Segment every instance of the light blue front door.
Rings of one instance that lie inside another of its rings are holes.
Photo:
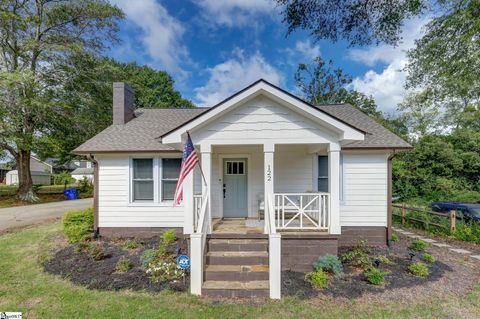
[[[247,159],[243,158],[236,159],[224,159],[223,164],[223,218],[235,218],[248,217],[247,180]]]

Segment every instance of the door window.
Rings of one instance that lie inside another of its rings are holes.
[[[226,175],[244,175],[245,173],[245,162],[243,161],[226,161]]]

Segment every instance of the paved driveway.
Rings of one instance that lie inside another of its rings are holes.
[[[56,202],[32,205],[7,208],[0,209],[0,232],[10,228],[29,225],[46,220],[61,217],[65,212],[76,209],[82,209],[87,208],[93,205],[93,198],[88,198],[86,199],[81,199],[77,200]]]

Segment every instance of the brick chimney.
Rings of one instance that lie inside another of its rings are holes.
[[[134,118],[134,93],[131,87],[127,84],[123,82],[113,82],[113,124],[125,124],[129,121]]]

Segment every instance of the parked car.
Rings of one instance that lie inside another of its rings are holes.
[[[457,214],[457,219],[462,219],[466,221],[473,221],[480,222],[480,204],[472,204],[452,202],[432,202],[431,205],[432,210],[437,212],[446,213],[452,210],[456,210]]]

